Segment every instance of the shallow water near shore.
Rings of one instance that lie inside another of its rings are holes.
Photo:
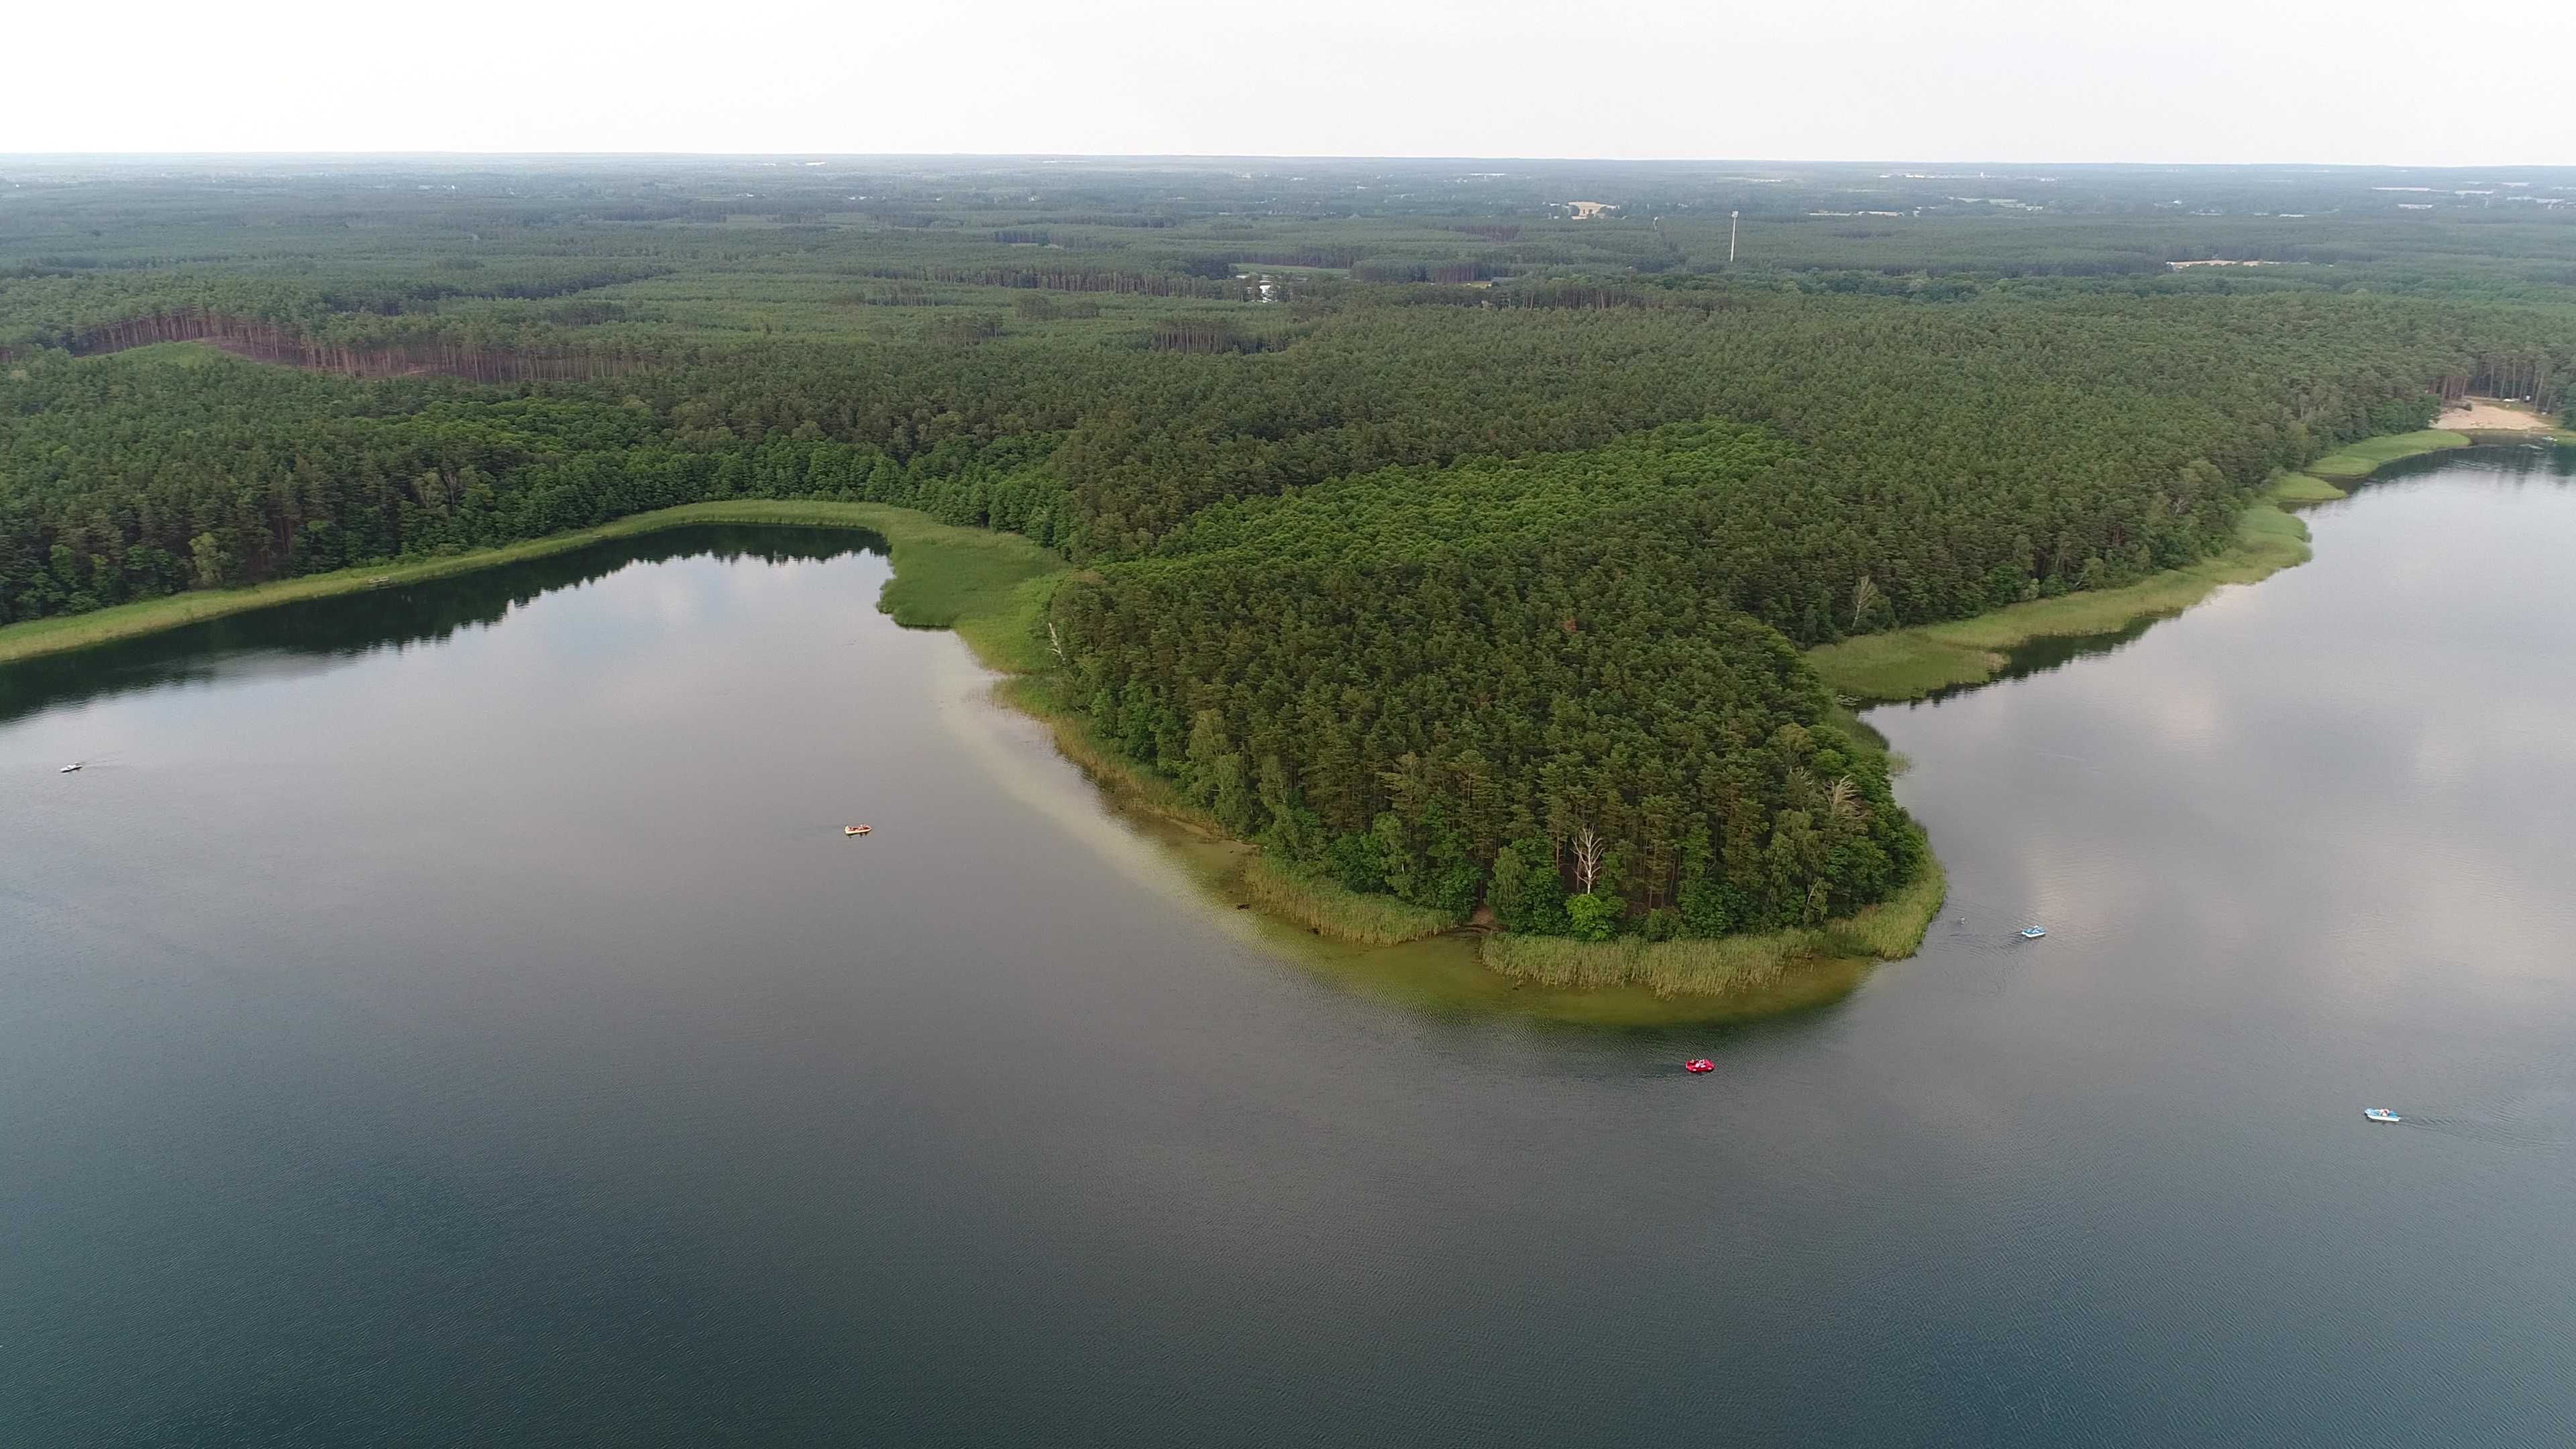
[[[30,1443],[1455,1443],[2548,1444],[2576,1423],[2576,1267],[2563,1252],[2576,1173],[2576,909],[2568,894],[2576,719],[2576,483],[2536,452],[2428,458],[2307,514],[2317,558],[2088,655],[1932,704],[1874,710],[1953,883],[1924,951],[1818,1009],[1730,1027],[1586,1028],[1430,1000],[1330,969],[1204,893],[1222,874],[1111,818],[1034,725],[996,707],[956,638],[896,629],[871,607],[887,565],[838,536],[727,529],[228,621],[0,673],[0,1422]]]

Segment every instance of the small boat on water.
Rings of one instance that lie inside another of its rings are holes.
[[[85,762],[81,761],[75,761],[61,767],[58,773],[71,773],[83,770]]]
[[[2047,934],[2043,928],[2035,926],[2024,927],[2018,934],[2022,940],[2038,940]]]
[[[2404,1120],[2400,1115],[2389,1109],[2381,1108],[2364,1109],[2364,1115],[2367,1120],[2379,1123],[2399,1123]]]
[[[871,827],[864,824],[857,824],[844,826],[844,837],[862,836],[870,833]]]
[[[1694,1074],[1702,1074],[1713,1072],[1715,1064],[1711,1060],[1703,1058],[1691,1060],[1685,1063],[1685,1071]]]

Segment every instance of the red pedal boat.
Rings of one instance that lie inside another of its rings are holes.
[[[1685,1063],[1685,1071],[1694,1074],[1702,1074],[1712,1072],[1714,1068],[1714,1064],[1711,1060],[1703,1058],[1691,1060]]]

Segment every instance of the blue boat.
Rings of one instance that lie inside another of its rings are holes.
[[[2364,1111],[2365,1118],[2375,1123],[2398,1123],[2403,1121],[2402,1117],[2390,1109],[2380,1108],[2369,1108]]]
[[[2035,926],[2022,928],[2018,935],[2024,940],[2036,940],[2046,936],[2046,931],[2042,928]]]

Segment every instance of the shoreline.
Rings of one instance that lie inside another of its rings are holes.
[[[1454,981],[1439,994],[1450,1004],[1492,1005],[1552,1019],[1636,1025],[1752,1019],[1838,999],[1856,987],[1871,966],[1912,956],[1946,898],[1946,874],[1937,859],[1891,898],[1808,928],[1656,942],[1627,936],[1600,943],[1497,932],[1384,896],[1356,893],[1281,865],[1226,829],[1165,780],[1136,768],[1094,738],[1086,718],[1053,702],[1038,675],[1005,670],[994,699],[1047,729],[1057,752],[1097,787],[1115,812],[1151,824],[1167,846],[1194,856],[1205,887],[1230,904],[1247,907],[1275,926],[1313,939],[1289,938],[1283,948],[1345,976],[1363,975],[1372,956],[1400,975],[1423,976],[1419,953],[1445,950],[1461,956],[1483,980],[1467,991]]]
[[[547,557],[596,544],[681,527],[709,525],[762,525],[851,529],[874,534],[885,543],[898,574],[879,605],[904,627],[958,628],[983,653],[1009,653],[994,625],[1030,601],[1007,593],[998,608],[978,607],[981,593],[996,587],[995,573],[1015,576],[998,582],[1009,590],[1025,592],[1032,582],[1068,571],[1060,559],[1020,535],[941,524],[925,514],[887,504],[820,500],[745,499],[694,503],[627,516],[598,527],[464,553],[353,568],[230,590],[190,591],[89,612],[0,626],[0,665],[150,635],[238,614],[282,605],[434,580]],[[902,577],[905,554],[948,553],[947,564],[972,564],[961,578]]]
[[[85,614],[0,627],[0,665],[128,640],[265,608],[447,578],[673,528],[728,524],[851,529],[885,543],[894,574],[874,603],[900,627],[950,629],[989,676],[991,701],[1034,723],[1110,809],[1191,875],[1213,911],[1248,906],[1247,923],[1267,948],[1354,989],[1430,1009],[1495,1011],[1577,1026],[1659,1027],[1744,1021],[1830,1003],[1855,988],[1868,962],[1856,957],[1790,957],[1780,947],[1809,945],[1816,931],[1727,939],[1721,945],[1756,954],[1768,947],[1794,969],[1769,971],[1727,993],[1673,995],[1632,983],[1550,987],[1497,969],[1485,948],[1494,938],[1390,898],[1361,896],[1284,871],[1207,818],[1169,783],[1134,768],[1090,739],[1086,721],[1047,698],[1035,622],[1070,565],[1021,535],[940,523],[921,512],[880,503],[751,499],[696,503],[638,514],[595,528],[467,553],[351,569],[236,590],[189,592]]]
[[[697,503],[630,516],[599,527],[476,552],[347,570],[237,590],[184,593],[87,614],[0,627],[0,664],[123,640],[271,606],[427,581],[677,527],[734,524],[856,529],[884,541],[894,570],[876,605],[900,626],[953,629],[995,679],[993,700],[1035,721],[1116,813],[1155,824],[1163,846],[1189,856],[1203,886],[1290,936],[1280,947],[1337,976],[1368,978],[1371,957],[1418,979],[1453,978],[1433,995],[1449,1004],[1480,1003],[1553,1019],[1639,1025],[1765,1016],[1841,998],[1877,963],[1910,957],[1945,899],[1946,878],[1938,859],[1891,899],[1814,927],[1706,940],[1589,942],[1482,931],[1391,899],[1358,895],[1284,869],[1224,830],[1167,783],[1100,747],[1082,718],[1050,697],[1034,623],[1071,565],[1021,535],[941,523],[917,511],[879,503],[752,499]],[[2362,441],[2280,476],[2239,516],[2237,544],[2213,558],[2118,589],[2073,593],[1960,620],[1860,637],[1806,651],[1822,680],[1853,705],[1897,703],[1991,681],[2008,666],[2007,651],[2038,640],[2108,633],[2182,612],[2224,585],[2255,582],[2310,558],[2307,530],[2288,510],[2338,498],[2387,463],[2482,441],[2466,433],[2429,430]],[[1455,980],[1461,960],[1480,981]]]
[[[2325,455],[2300,470],[2278,473],[2238,519],[2236,543],[2219,555],[2115,589],[2076,592],[2013,605],[1987,614],[1856,637],[1806,650],[1806,657],[1828,686],[1856,707],[1913,702],[1935,694],[1988,683],[2008,670],[2012,651],[2043,640],[2110,634],[2182,613],[2223,586],[2254,583],[2311,558],[2308,533],[2292,510],[2341,498],[2389,464],[2442,451],[2502,443],[2576,442],[2576,432],[2469,433],[2431,429],[2364,440]]]

